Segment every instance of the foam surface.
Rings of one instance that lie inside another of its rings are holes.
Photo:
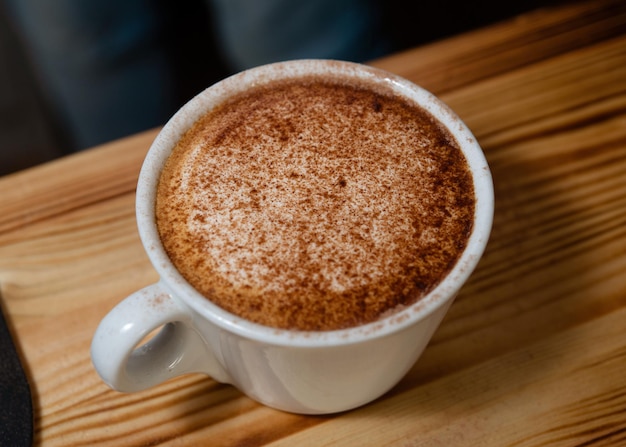
[[[282,81],[241,94],[200,119],[181,140],[168,160],[159,184],[156,209],[159,232],[166,251],[180,272],[197,290],[226,310],[258,323],[281,328],[307,330],[340,329],[370,322],[396,308],[413,303],[433,288],[453,266],[464,247],[472,227],[474,196],[471,176],[461,152],[453,138],[427,112],[383,92],[310,78],[305,81]]]

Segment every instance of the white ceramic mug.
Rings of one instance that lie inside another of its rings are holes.
[[[491,228],[494,203],[491,175],[483,154],[473,135],[458,117],[436,97],[408,81],[389,73],[363,65],[315,60],[302,60],[263,66],[240,73],[211,86],[187,103],[164,127],[153,143],[142,167],[137,188],[136,208],[139,234],[150,259],[161,278],[159,282],[131,295],[116,306],[102,321],[93,338],[91,353],[96,370],[109,386],[123,392],[139,391],[180,375],[190,373],[205,373],[218,381],[232,384],[250,397],[269,406],[296,413],[317,414],[337,412],[357,407],[376,399],[398,383],[417,360],[446,313],[458,291],[474,269],[485,248]],[[225,311],[202,296],[182,278],[165,254],[156,228],[154,210],[156,187],[163,164],[181,135],[204,113],[228,97],[258,83],[280,78],[338,71],[356,77],[387,84],[400,94],[418,103],[446,126],[461,146],[473,174],[476,198],[474,227],[466,248],[456,265],[442,282],[424,298],[398,313],[376,322],[343,330],[319,332],[301,332],[275,329],[250,322]],[[159,333],[142,346],[138,346],[147,334],[161,327]]]

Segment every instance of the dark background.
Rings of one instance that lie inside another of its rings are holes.
[[[54,113],[47,104],[19,37],[11,22],[6,16],[0,2],[0,175],[11,173],[73,152],[54,119]],[[508,18],[518,14],[555,3],[548,0],[537,0],[496,2],[479,0],[471,1],[446,0],[422,1],[387,0],[381,3],[384,29],[393,44],[393,52],[434,41]],[[177,57],[185,88],[180,97],[181,105],[194,94],[229,74],[229,70],[218,64],[203,66],[179,50]],[[199,14],[181,16],[173,6],[169,24],[177,37],[172,43],[179,49],[185,47],[190,55],[199,50],[199,42],[209,42],[212,38],[206,26],[210,20]],[[208,52],[215,52],[214,60],[220,60],[217,49],[209,46]],[[191,17],[196,22],[194,26],[187,26]],[[207,54],[207,48],[205,44],[201,51]]]

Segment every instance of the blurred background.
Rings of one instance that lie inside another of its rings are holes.
[[[0,175],[12,173],[65,155],[164,124],[174,111],[201,90],[232,73],[260,64],[295,58],[334,58],[362,62],[496,22],[555,2],[546,0],[513,0],[509,2],[441,0],[430,1],[370,0],[176,0],[0,0]]]

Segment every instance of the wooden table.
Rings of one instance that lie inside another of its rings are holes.
[[[199,375],[186,376],[141,393],[126,395],[111,391],[96,375],[89,358],[90,340],[100,319],[127,294],[158,279],[139,243],[134,216],[134,189],[140,165],[156,131],[150,131],[0,179],[0,289],[9,321],[19,341],[34,394],[36,443],[43,446],[110,445],[254,445],[553,446],[626,445],[626,1],[595,0],[536,11],[503,23],[379,60],[372,64],[402,75],[441,96],[469,125],[483,147],[493,171],[496,193],[494,232],[486,254],[421,359],[395,389],[376,402],[345,414],[317,417],[287,414],[256,404],[235,389]]]

